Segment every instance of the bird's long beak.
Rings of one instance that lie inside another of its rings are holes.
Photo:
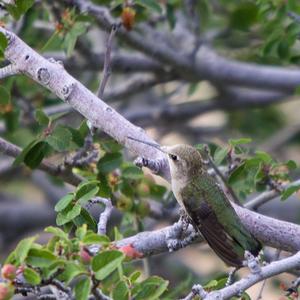
[[[152,143],[137,139],[130,136],[127,136],[127,138],[132,140],[138,142],[148,145],[155,148],[164,153],[166,153],[159,144]]]

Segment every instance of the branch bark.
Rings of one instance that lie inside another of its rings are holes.
[[[127,136],[140,139],[149,142],[153,142],[142,129],[135,126],[102,101],[75,79],[66,72],[60,64],[47,60],[38,54],[16,36],[4,28],[0,28],[0,32],[4,33],[9,38],[9,44],[5,52],[6,58],[22,72],[50,90],[87,118],[94,126],[102,129],[108,134],[131,150],[144,157],[156,160],[166,160],[161,152],[152,147],[129,140]],[[242,221],[249,230],[259,239],[267,245],[294,252],[300,250],[300,226],[286,222],[277,220],[255,213],[243,208],[235,207]],[[165,231],[170,230],[167,228],[161,231],[149,233],[142,233],[121,242],[125,243],[135,242],[138,251],[147,254],[162,252],[167,250],[165,239]],[[164,178],[169,179],[169,169],[167,164],[161,164],[161,174]],[[14,146],[13,150],[17,156],[19,150]],[[41,167],[43,170],[48,171],[45,167]]]

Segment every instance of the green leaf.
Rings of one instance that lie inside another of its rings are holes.
[[[145,280],[140,284],[140,290],[134,299],[137,300],[154,300],[159,298],[166,290],[169,282],[157,276],[152,276]]]
[[[217,286],[218,282],[218,281],[214,279],[212,280],[211,280],[206,284],[204,286],[205,289],[211,289]]]
[[[75,289],[75,296],[76,300],[86,300],[90,297],[89,296],[91,289],[91,282],[90,278],[86,277],[82,279],[76,284],[74,291]]]
[[[257,151],[255,152],[256,156],[257,157],[265,163],[269,164],[270,163],[271,163],[273,159],[272,158],[269,154],[263,151]]]
[[[71,56],[72,53],[75,47],[78,37],[86,32],[87,28],[87,24],[84,22],[76,22],[71,29],[66,35],[64,41],[64,47],[66,51],[66,53],[68,57]]]
[[[60,226],[65,224],[69,222],[79,215],[81,211],[81,206],[77,204],[73,205],[70,205],[62,211],[58,213],[56,220],[57,225]]]
[[[109,244],[110,242],[109,238],[108,237],[104,235],[100,235],[93,232],[89,232],[83,237],[82,242],[87,245],[96,244],[101,244],[101,245],[105,244]]]
[[[75,233],[75,235],[81,242],[82,240],[85,236],[87,233],[87,224],[83,224],[82,226],[78,227]]]
[[[24,272],[23,270],[23,275],[27,283],[33,285],[37,285],[41,283],[41,278],[39,274],[34,270],[30,268],[25,268]]]
[[[73,223],[77,226],[82,226],[83,224],[87,224],[89,229],[95,232],[97,231],[97,224],[93,217],[92,217],[86,209],[82,208],[81,209],[80,215],[77,216],[73,221]]]
[[[257,21],[258,15],[258,7],[253,3],[249,1],[250,2],[243,2],[237,6],[237,7],[233,12],[230,17],[230,25],[235,28],[242,30],[246,30],[247,29],[253,24]]]
[[[288,160],[285,164],[287,166],[289,170],[293,170],[297,169],[297,163],[296,162],[292,160]]]
[[[297,192],[300,188],[300,184],[298,185],[293,185],[287,188],[282,192],[281,196],[281,200],[285,200],[290,197],[293,193]]]
[[[94,186],[93,188],[79,198],[78,201],[81,205],[84,205],[92,198],[97,194],[99,190],[99,186]]]
[[[17,20],[31,8],[35,1],[33,0],[16,0],[15,3],[16,4],[8,4],[7,3],[6,8],[8,11],[13,17],[13,18]]]
[[[87,272],[83,266],[78,264],[74,262],[67,262],[65,267],[64,271],[59,277],[60,280],[66,282],[66,284],[67,284],[73,280],[76,277],[83,274],[86,274]]]
[[[70,147],[71,139],[72,141],[72,136],[71,132],[67,129],[61,126],[57,126],[53,131],[51,135],[48,136],[45,140],[51,147],[57,151],[62,151],[66,150]]]
[[[166,9],[166,14],[168,22],[169,25],[171,30],[173,30],[175,26],[176,22],[175,10],[174,9],[173,5],[172,5],[168,3],[167,2]]]
[[[113,292],[112,296],[114,300],[128,300],[129,298],[129,289],[127,285],[124,281],[120,281],[113,290]]]
[[[108,173],[112,171],[120,166],[122,162],[122,154],[117,152],[115,153],[106,153],[99,161],[97,165],[100,172],[104,173]]]
[[[140,271],[136,271],[132,273],[129,278],[131,283],[135,283],[137,279],[141,276],[141,272]]]
[[[4,106],[10,103],[11,99],[11,97],[10,93],[4,86],[0,86],[0,108],[3,105]]]
[[[48,267],[50,265],[57,259],[55,255],[49,251],[44,249],[40,249],[32,248],[28,253],[28,257],[27,255],[26,262],[30,265],[31,265],[35,267],[40,267],[40,268],[44,267]]]
[[[38,236],[34,236],[34,237],[24,239],[18,243],[18,244],[15,250],[15,256],[16,260],[20,263],[23,263],[25,260],[31,247],[33,243],[37,237]]]
[[[102,252],[94,257],[92,261],[92,268],[95,273],[95,275],[96,279],[101,280],[105,278],[118,268],[121,264],[125,257],[125,256],[122,252],[115,250],[109,250]]]
[[[8,42],[6,37],[1,31],[0,34],[0,59],[4,59],[4,53],[6,48],[8,44]],[[0,102],[1,104],[1,99]]]
[[[49,124],[50,120],[48,116],[42,111],[44,110],[38,109],[37,109],[35,113],[35,118],[39,124],[43,126],[47,126]]]
[[[156,0],[136,0],[135,3],[140,5],[144,7],[149,9],[158,13],[161,13],[162,11],[161,7]]]
[[[225,148],[217,148],[214,154],[214,161],[216,165],[220,165],[223,161],[227,155],[229,150],[228,147],[223,147]]]
[[[251,143],[252,141],[252,139],[250,138],[242,138],[238,139],[231,139],[229,140],[229,144],[234,147],[238,145]]]
[[[48,233],[52,233],[53,235],[65,240],[68,240],[69,238],[67,234],[62,230],[59,228],[51,226],[50,226],[46,228],[45,229],[44,231]]]
[[[50,149],[49,145],[45,142],[44,141],[40,141],[37,143],[30,149],[29,150],[24,158],[24,163],[29,167],[32,169],[34,169],[38,167],[44,158],[46,156],[50,153]]]
[[[29,167],[32,169],[38,167],[41,162],[46,155],[50,152],[50,148],[48,144],[45,142],[38,139],[37,139],[35,140],[34,140],[23,149],[21,153],[17,156],[13,164],[13,166],[17,166],[23,162]]]
[[[167,191],[166,187],[161,185],[155,184],[151,184],[150,187],[150,193],[151,197],[157,198],[158,199],[162,199],[162,198],[166,192]]]
[[[128,166],[130,167],[126,167],[122,172],[122,177],[128,179],[136,180],[141,179],[144,177],[143,171],[139,168],[135,166]]]
[[[65,195],[64,197],[59,200],[55,206],[55,211],[58,212],[62,211],[63,210],[71,203],[74,198],[74,194],[72,193]]]
[[[81,206],[76,204],[77,205],[74,205],[72,209],[69,212],[68,210],[67,217],[67,218],[71,220],[72,219],[73,219],[80,214],[81,208]]]

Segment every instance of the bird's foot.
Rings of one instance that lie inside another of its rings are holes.
[[[145,167],[149,168],[154,174],[159,174],[163,167],[163,165],[165,161],[162,159],[150,159],[142,157],[137,157],[134,162],[135,165],[140,168]]]
[[[185,229],[180,219],[179,221],[174,224],[171,229],[167,232],[166,237],[167,246],[170,252],[172,252],[180,249],[192,243],[199,235],[198,231],[195,230],[194,227],[187,225],[187,228]]]
[[[191,219],[190,218],[187,214],[185,210],[186,209],[180,208],[179,212],[180,216],[179,221],[182,225],[182,231],[185,232],[186,232],[188,228],[191,223]]]
[[[256,257],[248,251],[246,249],[244,256],[245,258],[244,265],[249,267],[247,268],[251,269],[250,270],[252,274],[257,274],[261,272],[261,267],[259,261],[259,257]]]
[[[226,287],[229,286],[234,283],[234,277],[235,273],[240,269],[238,267],[234,267],[228,274],[228,278],[227,281],[225,285]]]

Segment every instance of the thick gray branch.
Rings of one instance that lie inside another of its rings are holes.
[[[129,140],[125,137],[129,136],[151,142],[152,141],[143,130],[135,126],[98,98],[75,79],[67,73],[61,65],[52,61],[48,61],[38,54],[12,33],[1,27],[0,31],[7,35],[9,40],[9,44],[5,52],[6,58],[13,63],[24,73],[36,81],[50,90],[87,118],[95,126],[101,128],[115,139],[138,154],[153,159],[162,159],[161,153],[154,148],[146,145]],[[290,251],[298,251],[300,248],[300,226],[263,216],[237,206],[236,209],[242,221],[257,238],[267,245]],[[167,250],[165,235],[167,229],[151,233],[142,233],[137,236],[122,241],[124,243],[136,243],[137,250],[143,253],[158,253]],[[167,165],[164,165],[162,176],[168,179],[169,171]],[[14,144],[10,151],[14,156],[18,154],[20,150]],[[46,170],[46,167],[42,164],[41,169]],[[5,145],[2,149],[8,153]]]
[[[119,30],[118,35],[132,47],[142,52],[150,57],[154,57],[162,63],[169,65],[175,70],[179,72],[183,78],[194,81],[203,79],[207,79],[220,84],[228,83],[251,87],[268,88],[279,90],[293,91],[300,83],[300,71],[296,69],[253,64],[235,61],[230,59],[224,58],[216,53],[210,48],[205,46],[201,46],[196,58],[196,62],[186,54],[180,52],[173,48],[169,44],[164,43],[163,34],[147,26],[140,26],[141,35],[136,31],[127,32],[124,28]],[[112,17],[107,9],[96,5],[87,0],[75,0],[75,2],[82,12],[87,12],[95,17],[100,27],[108,31],[116,20]],[[154,44],[152,38],[156,36],[160,36],[160,42]]]
[[[287,258],[277,261],[271,263],[271,264],[261,268],[260,272],[256,273],[252,273],[246,277],[229,286],[222,289],[221,290],[208,293],[202,300],[209,300],[228,299],[234,296],[239,294],[255,284],[265,279],[279,274],[292,269],[300,267],[300,252],[297,252],[296,254]]]

